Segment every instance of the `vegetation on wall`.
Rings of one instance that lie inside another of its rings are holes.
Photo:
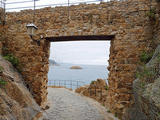
[[[147,66],[143,66],[143,69],[142,70],[137,72],[136,75],[137,78],[145,80],[147,82],[151,82],[154,78],[155,74],[156,75],[155,71],[151,69],[146,67]]]
[[[91,84],[93,84],[97,81],[91,81]]]
[[[1,77],[0,80],[0,88],[5,86],[7,83],[8,82],[4,81]]]
[[[105,90],[108,90],[110,88],[107,86],[106,85]]]
[[[140,56],[140,68],[139,66],[140,70],[139,68],[136,73],[136,77],[142,80],[143,84],[142,86],[144,86],[145,81],[146,82],[150,82],[148,83],[153,82],[153,80],[154,80],[157,73],[157,72],[154,68],[153,66],[153,68],[149,67],[146,66],[146,65],[151,59],[153,55],[153,52],[149,52],[143,51]]]
[[[149,18],[150,20],[154,20],[155,22],[156,18],[156,9],[155,8],[151,8],[146,14]]]
[[[153,52],[147,53],[149,52],[143,51],[140,56],[140,62],[145,64],[148,63],[151,59],[153,55]]]
[[[13,66],[16,67],[18,66],[19,62],[18,58],[12,55],[12,54],[8,54],[2,57],[6,60],[7,60],[12,63]]]
[[[0,73],[2,73],[4,69],[1,65],[0,68]]]
[[[150,83],[154,82],[155,79],[159,77],[160,69],[159,71],[160,61],[160,54],[157,55],[157,59],[153,62],[155,63],[151,63],[154,65],[147,66],[146,63],[148,63],[151,59],[153,55],[153,52],[149,53],[143,52],[142,53],[140,56],[140,60],[142,64],[141,65],[140,69],[137,70],[136,77],[140,79],[144,82]]]

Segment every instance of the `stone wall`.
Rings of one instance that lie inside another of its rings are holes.
[[[160,79],[159,77],[160,69],[158,66],[158,69],[157,68],[157,63],[159,65],[160,45],[159,47],[160,39],[160,18],[159,20],[160,14],[160,1],[156,0],[151,0],[150,8],[151,10],[148,15],[150,15],[150,24],[152,25],[152,29],[149,30],[151,30],[153,35],[151,39],[150,40],[153,44],[152,48],[154,51],[154,53],[151,60],[145,65],[148,70],[149,68],[149,73],[153,72],[150,79],[150,76],[145,77],[136,79],[133,84],[134,102],[135,104],[128,109],[125,111],[127,111],[123,119],[126,120],[138,120],[136,119],[145,120],[159,120],[160,118],[160,95],[159,91],[160,85]],[[139,71],[141,75],[146,74],[142,71]],[[157,71],[152,71],[155,69],[157,69],[158,70]],[[158,76],[157,77],[157,72],[158,72]],[[148,81],[150,80],[151,82]]]
[[[150,0],[128,0],[126,1],[114,1],[105,3],[97,4],[82,4],[75,6],[70,6],[70,16],[68,22],[67,11],[67,7],[46,8],[42,9],[36,10],[35,23],[39,29],[39,33],[44,33],[48,37],[57,36],[80,35],[115,35],[115,39],[111,41],[109,64],[108,70],[110,71],[108,80],[109,82],[109,88],[108,95],[107,99],[108,105],[112,111],[116,113],[120,116],[124,113],[124,108],[129,107],[132,102],[132,83],[135,78],[135,74],[137,66],[139,60],[139,56],[143,50],[148,50],[152,49],[152,42],[151,40],[153,36],[152,25],[149,18],[146,14],[150,9]],[[39,47],[35,42],[34,43],[26,33],[26,24],[32,22],[33,15],[31,10],[24,10],[26,11],[7,13],[8,39],[5,44],[8,51],[12,53],[19,58],[22,74],[24,78],[30,89],[31,89],[36,100],[40,105],[43,104],[46,99],[46,93],[47,75],[48,69],[49,47],[49,42],[44,39]]]
[[[40,45],[38,45],[36,41],[31,40],[30,36],[26,33],[16,33],[8,31],[7,32],[7,36],[6,40],[4,44],[5,51],[2,52],[5,54],[12,54],[17,57],[20,62],[17,68],[21,73],[22,74],[26,84],[28,88],[33,95],[37,103],[43,107],[43,106],[47,99],[47,84],[48,80],[47,75],[49,67],[48,68],[49,64],[48,60],[49,56],[49,51],[50,43],[44,39],[41,39]]]

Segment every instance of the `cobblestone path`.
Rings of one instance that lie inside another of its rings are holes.
[[[49,120],[117,120],[109,113],[104,113],[103,109],[107,110],[105,108],[98,103],[91,99],[80,95],[72,91],[70,91],[64,88],[48,88],[48,92],[49,92],[48,96],[49,104],[50,107],[46,112],[47,115]]]

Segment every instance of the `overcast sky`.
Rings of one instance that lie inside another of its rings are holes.
[[[58,62],[72,63],[77,64],[82,64],[99,65],[108,65],[109,53],[110,46],[110,42],[108,41],[87,41],[81,42],[83,41],[79,41],[75,42],[57,42],[51,43],[50,55],[50,59],[53,59],[57,61]]]
[[[34,4],[32,1],[34,0],[7,0],[7,4],[8,2],[7,7],[8,8],[18,7],[16,6],[20,7],[24,7],[33,6]],[[58,4],[67,3],[68,0],[40,0],[36,1],[36,6],[43,5],[48,5],[49,6],[53,4]],[[26,4],[22,3],[11,4],[9,3],[16,2],[22,2],[23,1],[31,1],[29,2],[24,3]]]
[[[6,7],[9,8],[25,7],[33,6],[34,5],[33,1],[35,0],[8,0],[6,1],[7,5]],[[56,6],[59,5],[57,6],[67,5],[68,1],[68,0],[36,0],[36,6],[46,5],[49,6],[55,6],[55,4],[57,4]],[[99,0],[69,0],[70,3],[71,4],[80,3],[78,2],[83,3],[88,2],[95,3],[99,3]],[[21,2],[23,1],[29,1],[31,2],[19,3],[17,2]],[[15,2],[17,3],[14,4],[10,4],[14,2]],[[14,11],[17,11],[17,9],[14,9]],[[108,0],[103,0],[106,1],[110,1]]]
[[[100,41],[95,42],[95,41],[93,42],[69,42],[51,43],[51,46],[50,51],[51,51],[50,55],[50,59],[53,59],[57,61],[58,62],[70,63],[81,64],[87,64],[104,65],[108,65],[109,51],[110,47],[110,43],[109,41],[103,42],[105,41],[98,42]],[[7,0],[7,3],[17,2],[26,1],[32,1],[30,2],[25,3],[7,4],[6,8],[11,8],[24,7],[33,6],[33,0]],[[40,0],[36,2],[36,5],[40,6],[41,5],[46,5],[51,6],[51,4],[63,4],[68,2],[68,0]],[[100,1],[98,0],[70,0],[71,3],[91,1]],[[19,9],[13,9],[11,10],[7,10],[10,11],[19,11]],[[106,1],[110,1],[108,0],[103,0]]]

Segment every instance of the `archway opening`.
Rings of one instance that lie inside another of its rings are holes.
[[[108,82],[107,80],[109,71],[107,70],[110,50],[110,41],[77,41],[71,42],[73,41],[63,42],[53,42],[51,43],[50,52],[50,56],[49,60],[50,64],[49,66],[48,81],[48,86],[65,87],[75,89],[82,86],[90,84],[92,81],[96,81],[98,79],[102,79],[106,81],[107,84]]]

